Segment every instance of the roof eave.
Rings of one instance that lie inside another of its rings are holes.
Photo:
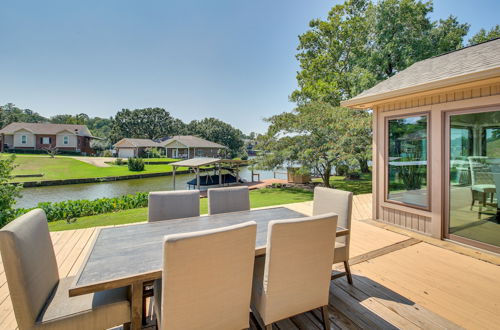
[[[491,69],[452,77],[431,82],[400,89],[378,94],[361,97],[355,97],[349,100],[341,101],[340,105],[343,107],[347,107],[355,109],[369,109],[376,103],[393,98],[405,96],[413,94],[425,92],[431,90],[449,87],[456,85],[464,84],[477,81],[491,78],[500,77],[500,67],[496,67]]]

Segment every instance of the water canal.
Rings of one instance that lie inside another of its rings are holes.
[[[30,208],[35,206],[40,202],[58,202],[68,200],[74,200],[85,199],[90,200],[107,197],[114,197],[141,192],[160,191],[173,190],[172,176],[157,177],[97,183],[51,186],[28,188],[22,189],[22,198],[18,199],[15,207],[24,208]],[[176,190],[187,189],[187,182],[195,177],[193,173],[192,174],[176,175]],[[245,180],[251,181],[251,170],[245,166],[240,169],[240,177]],[[273,178],[274,175],[272,171],[257,171],[254,173],[259,173],[261,180],[266,179]],[[282,174],[276,178],[285,178]]]

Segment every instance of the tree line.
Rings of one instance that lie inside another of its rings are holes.
[[[469,23],[460,22],[453,16],[434,21],[429,17],[433,9],[433,1],[402,0],[348,0],[331,8],[326,19],[314,19],[310,21],[308,30],[298,37],[297,57],[300,67],[296,77],[298,88],[291,93],[290,100],[298,105],[294,110],[267,118],[269,127],[266,133],[259,137],[259,149],[263,151],[258,162],[265,168],[272,168],[285,164],[300,164],[305,172],[314,172],[321,176],[326,187],[330,185],[330,176],[334,167],[347,167],[352,171],[369,172],[368,162],[371,158],[372,131],[371,126],[371,112],[340,108],[340,102],[353,97],[365,90],[403,70],[418,61],[482,42],[500,37],[500,24],[488,30],[482,29],[465,43],[464,39],[470,28]]]
[[[162,108],[122,109],[113,117],[109,118],[91,117],[83,113],[74,115],[68,114],[57,115],[50,117],[45,117],[32,110],[18,108],[13,103],[8,103],[0,107],[0,127],[4,127],[13,122],[44,123],[69,124],[77,124],[86,125],[94,136],[103,138],[103,140],[94,140],[91,145],[96,151],[108,149],[115,143],[123,138],[143,138],[157,140],[176,135],[193,135],[227,146],[233,157],[240,156],[245,156],[244,144],[243,140],[246,136],[238,129],[227,123],[215,118],[206,118],[185,123],[181,120],[172,116],[169,112]]]

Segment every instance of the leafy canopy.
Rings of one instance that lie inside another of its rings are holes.
[[[21,197],[20,192],[21,187],[16,185],[9,184],[9,180],[12,178],[11,173],[15,166],[15,156],[11,155],[10,157],[0,157],[0,227],[2,227],[10,221],[15,218],[17,214],[14,208],[16,202],[16,198]]]
[[[259,156],[259,163],[261,167],[272,169],[284,165],[288,166],[300,163],[303,171],[308,172],[312,171],[320,175],[325,186],[329,187],[330,174],[334,166],[355,162],[359,158],[367,158],[367,150],[353,147],[354,143],[362,145],[369,145],[371,140],[371,130],[366,128],[366,123],[370,121],[371,113],[335,107],[325,102],[316,101],[299,106],[291,112],[286,112],[266,119],[270,124],[267,133],[259,137],[259,148],[263,151]]]

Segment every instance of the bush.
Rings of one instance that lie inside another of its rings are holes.
[[[356,171],[354,172],[349,172],[346,177],[349,180],[359,180],[361,177],[361,173]]]
[[[131,171],[143,171],[145,167],[144,162],[141,158],[129,158],[128,161],[128,169]]]
[[[17,216],[17,211],[13,208],[16,201],[16,197],[21,197],[20,192],[21,187],[17,185],[8,183],[12,177],[11,173],[15,166],[15,155],[11,155],[10,157],[0,158],[0,228],[2,227],[12,220]]]
[[[347,175],[349,171],[349,167],[346,165],[338,165],[336,168],[336,175],[339,176],[347,176]]]
[[[105,157],[112,157],[113,155],[112,151],[108,149],[106,151],[105,149],[102,153],[102,156]]]
[[[117,165],[122,165],[126,163],[122,160],[124,159],[118,158],[117,158],[114,163]]]
[[[43,209],[47,216],[48,221],[62,220],[66,220],[74,218],[124,210],[145,207],[148,205],[148,193],[138,193],[134,195],[129,195],[113,198],[103,198],[90,201],[88,200],[72,200],[54,203],[48,202],[43,202],[38,204],[37,207]],[[17,216],[27,212],[32,209],[16,209]]]

